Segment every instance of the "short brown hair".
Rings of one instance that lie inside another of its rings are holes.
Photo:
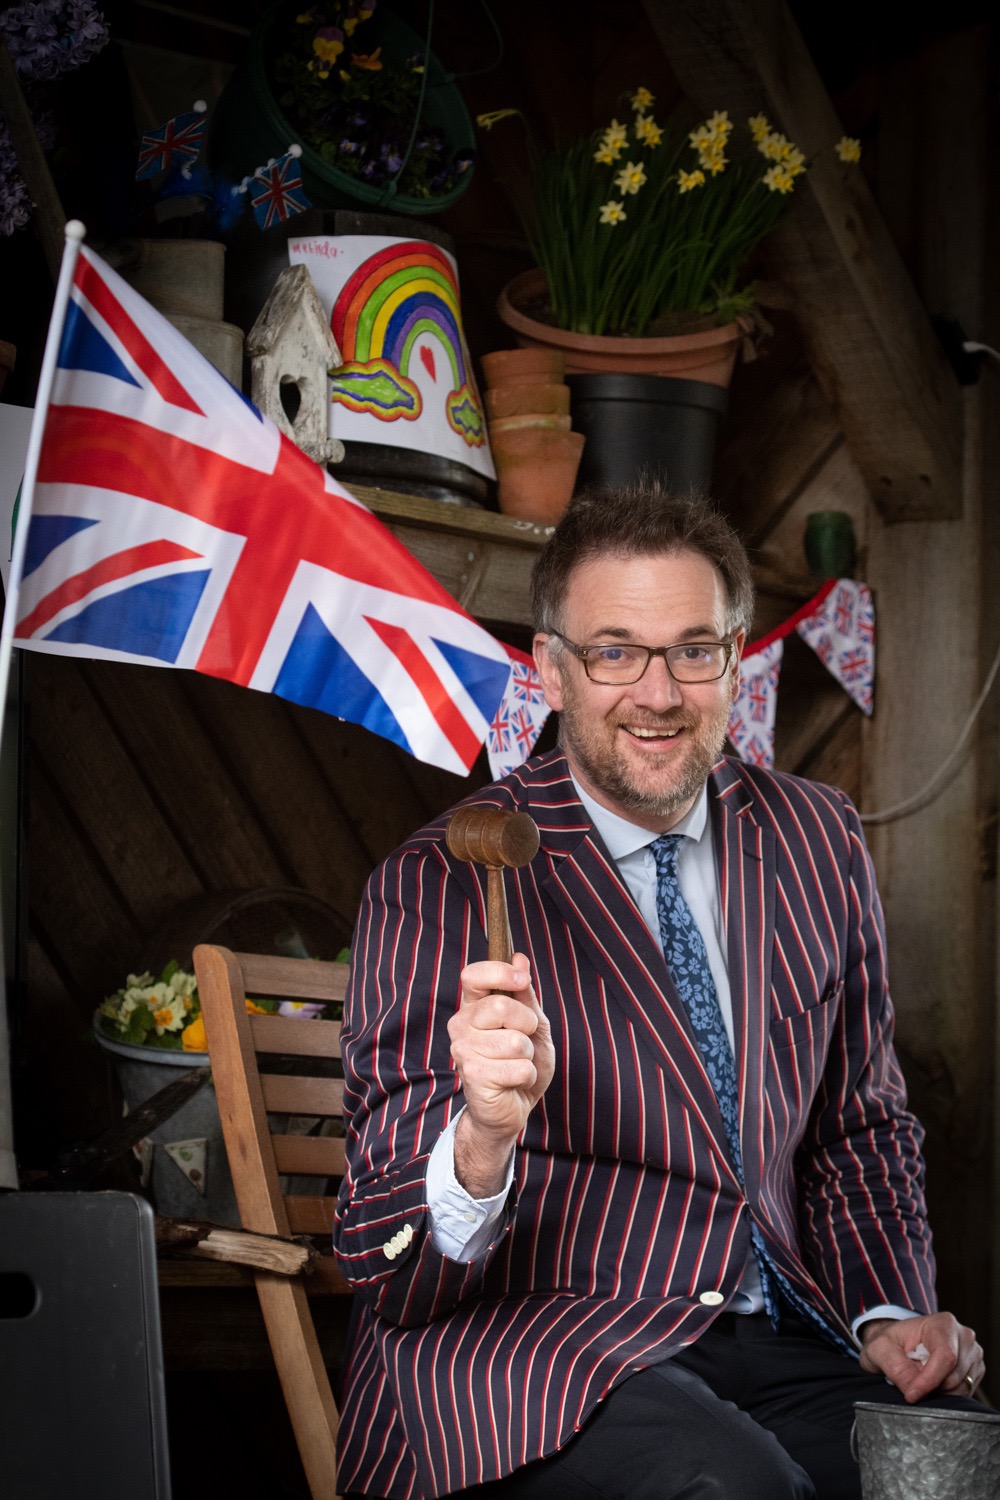
[[[602,554],[622,557],[647,556],[688,550],[705,556],[722,574],[727,600],[728,629],[749,631],[753,619],[754,591],[746,549],[735,531],[705,494],[676,495],[656,480],[625,487],[590,487],[576,496],[535,564],[532,581],[532,608],[536,631],[551,632],[559,626],[570,575],[580,563]]]

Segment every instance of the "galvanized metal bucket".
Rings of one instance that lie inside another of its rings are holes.
[[[906,1407],[856,1401],[852,1447],[860,1465],[863,1500],[1000,1500],[1000,1413]]]

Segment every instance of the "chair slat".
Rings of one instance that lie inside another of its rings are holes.
[[[254,1048],[258,1052],[309,1056],[340,1057],[340,1023],[316,1019],[306,1020],[283,1017],[278,1015],[255,1015],[249,1017]],[[305,963],[302,959],[288,962]]]
[[[275,1161],[279,1173],[292,1174],[298,1173],[331,1176],[343,1176],[345,1169],[345,1141],[339,1138],[283,1135],[272,1134],[271,1138]]]
[[[269,1112],[337,1117],[343,1113],[344,1082],[340,1079],[261,1074],[261,1083],[265,1106]],[[309,1025],[315,1023],[295,1023]]]
[[[337,1199],[331,1196],[310,1196],[290,1194],[285,1196],[285,1203],[292,1234],[331,1235]]]
[[[304,961],[300,959],[269,956],[237,952],[235,956],[240,965],[247,995],[279,996],[296,999],[327,1002],[341,1000],[345,998],[349,966],[345,963],[326,961]]]

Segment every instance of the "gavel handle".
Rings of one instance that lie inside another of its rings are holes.
[[[489,865],[487,872],[487,923],[488,957],[489,961],[511,963],[512,949],[508,914],[502,868]]]

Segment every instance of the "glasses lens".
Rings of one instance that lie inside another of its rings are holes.
[[[588,647],[585,662],[588,673],[592,680],[601,683],[627,683],[637,680],[644,670],[648,660],[648,653],[646,647],[609,644]]]
[[[688,682],[701,682],[715,680],[724,674],[730,649],[726,643],[702,643],[692,642],[670,648],[666,654],[669,667],[676,680]]]

